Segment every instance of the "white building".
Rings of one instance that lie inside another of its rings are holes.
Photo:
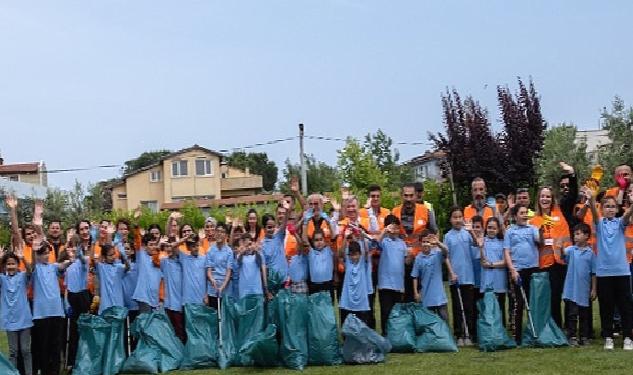
[[[596,130],[577,130],[576,135],[576,143],[583,141],[586,143],[587,147],[586,151],[589,156],[592,162],[597,162],[597,153],[600,148],[611,143],[608,134],[607,130],[598,129]]]
[[[415,157],[406,163],[413,168],[415,180],[417,182],[422,182],[426,180],[442,181],[444,180],[441,169],[441,164],[445,157],[445,154],[441,151],[426,151],[423,155]]]

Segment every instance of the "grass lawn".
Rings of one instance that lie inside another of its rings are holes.
[[[630,374],[633,369],[633,352],[623,352],[622,347],[622,339],[616,340],[616,350],[607,353],[602,349],[603,341],[599,338],[589,347],[549,349],[516,349],[491,353],[484,353],[475,348],[460,349],[458,353],[439,354],[431,353],[407,354],[389,354],[386,363],[382,364],[366,366],[307,367],[304,374],[397,374],[427,373],[456,374],[537,374],[541,373],[574,375],[607,373],[612,374]],[[299,372],[280,368],[271,369],[249,368],[232,368],[224,371],[213,369],[190,371],[175,371],[170,374],[251,374],[255,373],[276,374],[295,374]],[[5,333],[0,333],[0,351],[7,356],[7,346]],[[594,326],[598,334],[600,325],[597,303],[594,303]]]

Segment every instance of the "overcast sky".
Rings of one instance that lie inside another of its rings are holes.
[[[296,135],[299,121],[306,124],[306,134],[338,137],[361,136],[382,127],[395,141],[427,141],[427,132],[442,129],[440,96],[447,86],[472,95],[489,108],[494,125],[498,126],[495,85],[516,86],[516,77],[532,77],[542,98],[543,111],[548,123],[572,122],[585,129],[598,127],[600,108],[609,106],[616,93],[630,105],[633,101],[633,51],[630,47],[632,1],[371,1],[367,0],[207,1],[0,1],[0,150],[6,162],[45,160],[49,169],[119,164],[149,149],[182,149],[196,143],[212,149],[226,149]],[[49,184],[68,189],[76,178],[84,183],[116,176],[118,169],[49,175]],[[298,160],[298,143],[294,141],[254,149],[266,152],[282,168],[284,159]],[[306,141],[306,151],[327,162],[335,163],[340,141]],[[400,146],[403,159],[422,153],[427,146]]]

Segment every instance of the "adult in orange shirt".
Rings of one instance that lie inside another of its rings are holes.
[[[485,181],[480,177],[475,177],[471,183],[471,189],[472,203],[464,208],[463,214],[465,223],[470,225],[471,219],[475,216],[481,216],[486,223],[489,218],[497,215],[496,211],[496,207],[489,207],[486,201],[487,188]]]
[[[530,223],[540,229],[542,241],[539,247],[539,265],[540,269],[549,273],[551,293],[551,315],[555,322],[562,327],[562,317],[561,306],[564,283],[567,270],[564,262],[561,256],[562,252],[566,247],[571,246],[569,227],[563,214],[554,197],[551,187],[542,187],[538,190],[536,213]]]
[[[412,182],[402,186],[401,194],[403,203],[392,210],[392,214],[400,220],[401,234],[405,235],[404,239],[413,257],[417,255],[420,250],[419,241],[420,234],[426,229],[437,230],[434,220],[434,214],[425,205],[417,203],[417,195],[415,190],[415,186]],[[410,276],[413,264],[405,264],[405,281],[404,302],[414,302],[413,283],[413,278]]]

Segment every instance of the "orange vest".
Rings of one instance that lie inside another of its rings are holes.
[[[625,232],[625,244],[627,252],[627,259],[630,265],[633,259],[633,224],[631,224],[626,227]]]
[[[463,212],[464,222],[466,222],[467,223],[471,221],[473,217],[478,215],[477,209],[471,204],[471,205],[465,207]],[[482,218],[483,216],[484,226],[487,222],[489,218],[494,216],[494,211],[491,207],[487,206],[484,207]]]
[[[620,189],[618,186],[610,188],[606,191],[604,196],[612,196],[617,199]]]
[[[379,229],[381,232],[384,228],[384,221],[387,216],[391,213],[389,209],[380,207],[380,213],[376,216],[378,223]],[[359,210],[359,216],[362,218],[369,218],[369,210],[371,210],[371,208],[369,209],[363,208]]]
[[[284,242],[284,246],[286,258],[289,260],[292,256],[297,255],[298,251],[298,247],[299,245],[295,236],[290,234],[286,231]]]
[[[21,272],[25,272],[26,270],[25,262],[30,264],[33,269],[35,268],[35,263],[32,257],[32,246],[25,243],[23,249],[24,262],[19,262],[18,268]],[[33,299],[33,284],[29,283],[27,290],[27,299]],[[48,263],[55,263],[56,259],[55,252],[51,250],[49,252],[49,256]]]
[[[551,266],[556,263],[563,264],[565,263],[555,251],[562,253],[564,249],[572,244],[570,237],[569,228],[568,224],[562,213],[558,207],[554,207],[550,216],[553,222],[553,226],[543,226],[543,230],[544,244],[539,246],[539,264],[540,268],[546,268]],[[531,222],[532,225],[540,228],[544,222],[544,216],[535,215]]]
[[[405,241],[408,247],[411,247],[411,250],[414,257],[421,251],[421,247],[419,245],[419,235],[427,228],[429,219],[429,209],[424,205],[416,203],[413,224],[413,230],[411,234],[407,234],[401,222],[401,234],[405,234]],[[402,205],[399,205],[392,210],[392,214],[397,217],[402,221]]]
[[[328,220],[323,219],[320,226],[323,233],[326,244],[330,244],[332,241],[332,236],[330,226]],[[315,231],[315,227],[314,220],[310,219],[308,222],[307,229],[307,235],[310,240],[313,236]]]
[[[344,232],[346,228],[350,222],[349,218],[345,218],[340,220],[338,224],[338,235],[336,241],[336,248],[341,249],[343,244],[344,238]],[[369,218],[367,217],[364,218],[359,216],[357,223],[363,227],[367,230],[369,226],[370,222]],[[339,261],[337,270],[341,274],[345,272],[345,265],[344,261]]]

